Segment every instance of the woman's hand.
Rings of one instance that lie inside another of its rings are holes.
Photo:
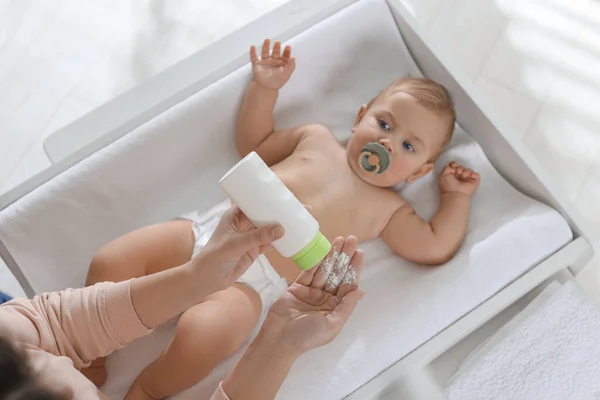
[[[279,225],[271,225],[260,228],[256,228],[244,213],[237,206],[233,206],[225,212],[211,238],[192,263],[206,272],[205,279],[213,282],[221,289],[225,289],[234,283],[243,274],[259,255],[271,248],[271,243],[284,235],[284,229]]]
[[[271,308],[259,334],[248,348],[236,366],[223,382],[221,388],[231,399],[258,400],[273,399],[286,377],[296,359],[304,352],[330,342],[337,336],[349,318],[358,301],[365,295],[357,289],[364,262],[364,253],[357,249],[357,239],[351,236],[345,239],[340,237],[333,242],[333,249],[320,265],[302,273],[297,279]]]
[[[268,226],[257,229],[235,205],[225,212],[211,238],[203,250],[193,259],[183,265],[139,278],[133,280],[130,287],[132,303],[141,322],[147,327],[152,328],[162,324],[200,302],[212,293],[227,288],[239,278],[259,255],[269,247],[271,242],[283,237],[283,228],[278,225]]]
[[[286,46],[282,54],[280,41],[275,42],[272,53],[270,49],[270,39],[265,39],[262,48],[261,57],[258,58],[255,46],[251,46],[250,55],[253,71],[253,78],[256,83],[264,88],[272,90],[278,90],[288,81],[295,67],[295,58],[291,58],[291,46]]]
[[[338,335],[350,316],[358,302],[365,294],[357,289],[364,262],[364,253],[356,248],[358,243],[356,237],[351,236],[345,239],[340,237],[333,242],[332,251],[318,266],[302,273],[297,279],[271,308],[260,333],[271,341],[277,342],[300,353],[329,343]]]

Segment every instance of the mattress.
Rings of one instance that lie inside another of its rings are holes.
[[[424,218],[432,217],[439,201],[436,177],[443,165],[453,158],[480,171],[483,180],[473,203],[467,238],[458,254],[442,267],[422,267],[396,257],[380,240],[362,244],[367,256],[362,288],[367,294],[342,333],[332,344],[304,355],[295,364],[278,397],[288,399],[336,399],[345,396],[412,351],[573,239],[572,232],[558,212],[516,191],[493,168],[478,145],[458,126],[456,135],[437,163],[435,173],[399,190]],[[145,225],[164,221],[191,210],[205,210],[225,198],[216,185],[219,178],[239,159],[234,146],[235,117],[252,73],[247,65],[195,94],[27,194],[0,212],[0,238],[36,292],[82,286],[90,259],[99,247],[124,233]],[[280,95],[276,110],[276,123],[280,128],[302,123],[320,123],[328,126],[341,141],[347,139],[358,108],[399,76],[420,74],[401,37],[384,0],[361,0],[298,35],[290,41],[297,61],[296,71]],[[174,321],[109,358],[109,381],[104,389],[111,398],[120,398],[138,372],[162,350],[172,334]],[[218,367],[210,378],[176,398],[205,398],[239,355]]]

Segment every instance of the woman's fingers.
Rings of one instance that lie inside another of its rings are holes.
[[[299,275],[294,282],[304,286],[311,286],[313,280],[316,273],[320,268],[321,263],[314,267],[308,270],[302,271]],[[304,206],[310,214],[312,210],[312,206],[304,204]],[[333,249],[333,243],[332,246]]]
[[[331,275],[333,268],[337,262],[345,242],[344,238],[339,237],[334,240],[332,244],[332,248],[330,252],[322,261],[314,275],[313,279],[310,286],[319,289],[323,289]],[[312,268],[314,269],[318,267]]]
[[[313,280],[315,275],[319,268],[319,266],[315,267],[301,272],[295,281],[295,283],[297,283],[300,285],[308,287],[312,285],[311,284]]]
[[[339,297],[343,297],[347,294],[357,289],[364,262],[364,254],[361,250],[357,250],[358,243],[358,239],[352,235],[345,239],[341,237],[336,238],[333,242],[331,252],[321,262],[319,266],[315,267],[310,270],[302,272],[296,280],[297,284],[313,288]]]
[[[304,312],[330,312],[334,310],[340,302],[341,299],[331,294],[319,289],[298,284],[293,284],[288,288],[288,292],[294,295],[302,304],[297,304],[297,310]]]
[[[266,38],[268,39],[265,39],[262,46],[261,57],[263,59],[269,58],[270,54],[270,39]]]
[[[261,245],[259,248],[259,252],[260,254],[264,254],[273,250],[274,248],[272,244],[271,243],[266,245]]]
[[[361,250],[356,250],[356,251],[350,262],[350,265],[347,270],[344,276],[340,285],[335,294],[339,297],[343,298],[349,293],[358,289],[363,268],[364,264],[364,252]]]
[[[349,236],[345,240],[338,257],[332,265],[325,269],[326,275],[326,279],[324,287],[324,290],[332,294],[336,293],[345,276],[350,266],[350,262],[356,251],[357,250],[358,242],[357,238],[353,236]]]
[[[247,252],[248,255],[252,261],[253,262],[257,259],[260,254],[259,249],[257,248],[253,248]]]
[[[233,218],[235,228],[240,232],[245,232],[249,230],[256,228],[249,219],[241,210],[238,206],[234,205],[230,208]]]
[[[354,236],[351,235],[346,238],[344,242],[344,247],[343,245],[342,252],[344,252],[348,257],[348,263],[354,255],[357,249],[358,243],[358,239]]]

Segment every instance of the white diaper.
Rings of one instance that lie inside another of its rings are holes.
[[[248,269],[237,281],[248,286],[258,293],[262,302],[263,313],[267,311],[272,304],[276,301],[287,288],[287,282],[274,269],[268,260],[264,255],[260,255],[252,265]],[[229,209],[231,203],[228,200],[217,205],[205,213],[191,212],[180,217],[191,221],[195,240],[192,258],[196,256],[201,249],[205,246],[218,224],[225,211]]]

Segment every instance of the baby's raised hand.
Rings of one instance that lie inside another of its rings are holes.
[[[275,90],[280,89],[289,79],[295,67],[295,58],[291,57],[291,48],[288,44],[285,48],[282,54],[280,41],[275,42],[272,53],[270,49],[270,39],[265,39],[262,48],[261,57],[258,58],[255,46],[251,46],[250,55],[253,71],[253,78],[256,83],[265,88]]]
[[[452,161],[444,168],[440,176],[440,182],[439,180],[440,188],[442,193],[453,192],[461,193],[470,196],[474,194],[478,187],[480,182],[480,175],[472,170],[456,163],[457,162]]]

